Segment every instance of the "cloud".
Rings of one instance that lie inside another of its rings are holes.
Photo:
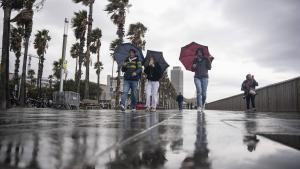
[[[224,3],[223,9],[224,19],[229,21],[236,29],[231,31],[237,31],[242,30],[243,38],[241,41],[248,41],[247,45],[243,46],[242,50],[243,50],[247,57],[251,57],[253,61],[262,66],[266,66],[278,71],[288,71],[299,72],[300,68],[297,63],[300,63],[300,52],[297,45],[300,44],[300,38],[298,37],[300,33],[300,1],[295,0],[279,1],[281,0],[270,1],[272,0],[260,1],[256,0],[252,1],[242,1],[235,0]]]

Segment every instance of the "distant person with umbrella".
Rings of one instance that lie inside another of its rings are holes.
[[[183,108],[183,102],[184,98],[181,92],[179,92],[178,96],[177,94],[176,102],[177,100],[179,110],[182,110]]]
[[[199,111],[203,111],[205,108],[206,98],[207,94],[208,80],[209,76],[208,75],[208,70],[212,69],[211,68],[211,60],[204,56],[204,53],[202,48],[198,48],[195,54],[196,56],[193,62],[192,69],[195,72],[194,77],[194,82],[196,87],[197,93],[197,110]]]
[[[158,103],[158,97],[159,81],[163,75],[164,71],[169,67],[168,63],[164,60],[163,53],[158,51],[154,51],[148,50],[146,56],[144,65],[145,69],[144,71],[147,76],[146,95],[146,111],[156,112],[156,107]]]
[[[123,93],[121,100],[120,109],[124,112],[126,109],[126,104],[128,97],[129,90],[131,90],[131,108],[132,112],[135,112],[136,111],[137,97],[137,93],[138,83],[141,77],[142,69],[142,62],[137,55],[135,50],[134,49],[130,49],[129,51],[129,55],[125,60],[122,66],[122,70],[124,73]]]
[[[252,111],[256,111],[255,104],[255,99],[256,93],[255,89],[258,84],[256,80],[255,80],[253,75],[249,74],[246,75],[246,80],[243,81],[242,85],[241,90],[244,91],[244,97],[246,100],[247,112],[250,112],[250,101],[252,105]]]

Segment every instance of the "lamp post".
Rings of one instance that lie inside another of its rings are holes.
[[[67,18],[65,18],[64,32],[63,39],[62,55],[61,71],[60,82],[60,88],[59,92],[63,92],[63,87],[64,71],[65,58],[66,52],[67,38],[68,34],[67,36],[68,32],[68,26],[69,22]]]

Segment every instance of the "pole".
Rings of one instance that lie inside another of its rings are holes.
[[[61,71],[60,82],[60,88],[59,92],[63,92],[63,87],[64,71],[64,67],[63,69],[65,61],[66,49],[67,42],[68,24],[69,22],[67,18],[65,18],[64,32],[63,39],[62,55]]]

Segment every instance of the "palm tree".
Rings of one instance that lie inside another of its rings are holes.
[[[54,79],[53,75],[49,75],[48,77],[49,83],[49,88],[52,89],[53,79]]]
[[[9,74],[9,53],[10,37],[9,39],[10,32],[10,28],[11,12],[14,10],[18,10],[22,8],[23,6],[23,0],[0,0],[0,5],[2,8],[4,13],[3,26],[2,48],[1,66],[0,69],[0,109],[6,109],[8,106],[9,94],[8,80]]]
[[[26,81],[26,75],[27,57],[28,53],[29,41],[32,31],[33,21],[33,16],[34,12],[33,10],[33,6],[36,0],[25,0],[24,3],[24,9],[22,9],[18,15],[13,19],[12,18],[12,22],[16,22],[17,24],[18,25],[24,27],[24,40],[25,38],[24,47],[25,47],[24,54],[23,62],[22,75],[21,87],[20,98],[20,102],[21,106],[24,106],[25,105],[25,101]]]
[[[84,10],[80,11],[73,14],[75,15],[72,20],[72,26],[74,29],[75,37],[78,41],[79,40],[80,45],[79,52],[79,65],[76,82],[77,82],[77,92],[80,93],[80,83],[82,72],[81,70],[84,57],[84,54],[83,49],[85,45],[85,38],[87,22],[87,12]]]
[[[10,34],[10,50],[14,52],[15,54],[16,59],[15,61],[14,78],[14,82],[18,91],[19,88],[19,73],[20,61],[22,45],[23,31],[24,30],[20,27],[12,27]],[[18,92],[19,91],[15,92],[18,93]]]
[[[143,50],[145,50],[145,46],[146,42],[143,38],[145,37],[145,33],[147,32],[147,27],[145,27],[142,23],[138,22],[134,24],[130,24],[129,27],[129,29],[127,34],[128,38],[132,43],[133,44],[138,47],[142,49]]]
[[[102,62],[98,61],[94,64],[94,69],[96,69],[97,79],[97,84],[98,88],[97,93],[97,100],[99,104],[100,98],[100,89],[101,91],[100,84],[100,74],[103,69],[103,65]]]
[[[131,42],[131,43],[140,48],[143,50],[145,50],[146,41],[143,39],[145,36],[146,31],[147,33],[147,27],[145,27],[142,23],[138,22],[137,23],[129,25],[129,29],[127,34],[128,38]],[[145,88],[146,76],[143,72],[142,74],[141,80],[140,84],[142,84],[138,87],[140,87],[139,91],[140,101],[145,102]]]
[[[116,33],[118,37],[118,39],[112,42],[110,50],[113,52],[114,51],[116,46],[122,43],[123,43],[123,39],[125,34],[124,28],[126,15],[126,9],[127,9],[132,6],[129,4],[129,0],[108,0],[109,4],[108,3],[105,9],[111,17],[110,17],[112,21],[118,28]],[[120,84],[120,66],[118,66],[118,73],[116,91],[116,98],[115,96],[116,103],[116,107],[120,106],[119,105]]]
[[[35,81],[34,74],[35,76],[35,71],[33,69],[29,69],[31,70],[28,70],[28,77],[31,81],[31,85],[33,85]]]
[[[76,43],[72,45],[70,52],[72,58],[76,59],[75,74],[75,78],[73,79],[77,79],[78,64],[78,60],[80,53],[80,43],[76,42]]]
[[[90,57],[90,53],[91,35],[92,31],[93,15],[93,7],[95,0],[73,0],[73,2],[77,3],[81,3],[86,6],[89,6],[88,26],[87,33],[87,42],[86,53],[85,62],[86,70],[85,83],[84,98],[87,99],[89,98],[89,69]]]
[[[63,67],[62,59],[59,59],[59,61],[54,61],[53,64],[53,70],[52,68],[53,72],[53,76],[58,80],[60,79],[61,75],[61,70]]]
[[[39,64],[38,69],[37,82],[38,92],[40,97],[41,95],[41,82],[42,78],[43,70],[44,65],[43,65],[45,58],[46,50],[48,47],[48,43],[51,39],[51,37],[49,35],[49,31],[45,29],[42,30],[37,32],[37,34],[35,36],[34,47],[37,51],[37,55],[39,56]]]
[[[93,30],[92,29],[91,38],[91,44],[90,49],[92,53],[97,54],[97,61],[94,66],[95,70],[96,68],[97,80],[97,84],[99,88],[97,91],[97,99],[99,104],[100,90],[100,75],[102,68],[103,70],[103,65],[101,61],[100,63],[100,53],[101,41],[102,33],[101,29],[97,28]]]

